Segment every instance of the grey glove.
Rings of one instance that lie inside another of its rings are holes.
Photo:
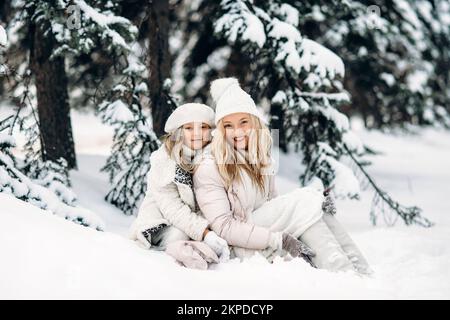
[[[327,190],[323,193],[325,197],[324,203],[323,201],[322,206],[322,208],[324,212],[328,214],[335,215],[337,211],[336,206],[334,200],[330,194],[329,190]]]
[[[317,268],[315,264],[312,262],[311,258],[315,256],[315,252],[300,240],[292,236],[287,233],[282,233],[282,249],[288,252],[291,256],[296,257],[301,257],[311,265],[312,267]]]

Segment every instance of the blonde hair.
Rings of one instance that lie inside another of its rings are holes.
[[[184,141],[183,127],[181,126],[174,131],[165,135],[162,137],[165,148],[171,159],[175,161],[182,169],[192,174],[198,166],[198,164],[186,161],[186,157],[183,157],[183,139]],[[210,142],[206,143],[209,144]]]
[[[219,172],[224,181],[227,188],[230,187],[235,179],[242,182],[241,170],[245,170],[251,178],[252,183],[258,187],[264,194],[265,190],[265,176],[263,172],[271,163],[271,154],[272,138],[269,130],[265,124],[256,116],[249,114],[252,127],[249,135],[248,150],[244,152],[237,151],[227,140],[225,130],[222,119],[218,121],[217,128],[217,132],[212,139],[211,150],[217,162]]]

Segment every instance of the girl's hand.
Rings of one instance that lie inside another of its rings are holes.
[[[213,231],[208,231],[203,241],[216,253],[219,258],[220,262],[225,262],[229,260],[230,256],[230,251],[228,245],[228,244],[224,239],[220,237]]]

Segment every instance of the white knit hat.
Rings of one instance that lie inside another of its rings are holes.
[[[238,80],[233,77],[228,78],[222,78],[212,81],[210,88],[211,95],[216,105],[215,112],[215,124],[217,125],[218,121],[225,116],[235,113],[248,113],[256,116],[262,120],[265,124],[265,119],[261,116],[257,109],[254,101],[249,94],[244,91],[240,86]]]
[[[188,103],[181,105],[174,110],[167,120],[164,129],[167,134],[174,131],[183,125],[187,123],[194,122],[199,122],[206,123],[212,127],[210,128],[215,128],[214,121],[214,110],[210,107],[206,105],[198,103]]]

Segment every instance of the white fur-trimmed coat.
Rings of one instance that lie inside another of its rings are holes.
[[[191,239],[201,241],[202,240],[204,231],[208,227],[209,223],[202,215],[197,205],[192,187],[192,180],[188,173],[178,166],[175,161],[171,159],[163,144],[159,149],[153,152],[150,157],[151,167],[147,175],[147,192],[139,209],[137,218],[133,223],[130,230],[130,239],[137,240],[137,234],[162,223],[169,225],[171,229],[177,228],[171,232],[167,232],[168,236],[174,238],[170,241]]]

